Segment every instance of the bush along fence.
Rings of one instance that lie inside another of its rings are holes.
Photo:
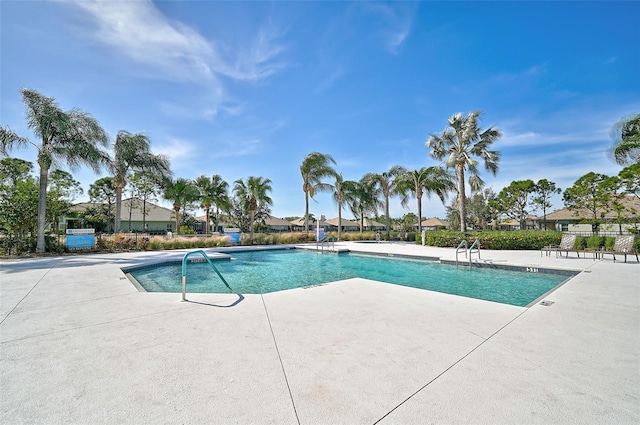
[[[456,248],[465,238],[470,245],[477,239],[480,239],[481,248],[485,249],[506,250],[539,250],[546,246],[557,245],[561,242],[562,232],[540,231],[527,231],[510,231],[506,232],[486,231],[459,232],[453,231],[427,231],[425,240],[427,246],[446,247]],[[576,245],[577,250],[605,248],[611,250],[615,241],[615,236],[605,236],[594,235],[590,236],[577,236]],[[636,237],[635,242],[636,250],[640,250],[640,238]],[[421,234],[416,234],[416,243],[421,244]]]

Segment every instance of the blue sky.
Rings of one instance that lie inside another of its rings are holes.
[[[62,2],[4,1],[0,5],[1,32],[0,123],[25,136],[36,138],[26,126],[20,89],[28,87],[54,98],[64,110],[78,107],[96,118],[113,139],[120,129],[149,135],[154,152],[170,155],[174,176],[188,178],[219,173],[228,182],[254,175],[272,179],[273,215],[281,217],[305,214],[299,165],[306,154],[315,151],[331,154],[346,179],[358,180],[367,172],[382,172],[397,164],[410,169],[436,165],[424,143],[430,134],[443,132],[450,114],[483,110],[482,127],[495,126],[504,134],[493,146],[502,154],[498,176],[481,175],[496,192],[514,180],[547,178],[565,189],[590,170],[614,176],[621,168],[607,157],[611,126],[624,116],[640,112],[640,2],[351,2],[77,1]],[[328,194],[320,194],[311,205],[311,214],[337,217],[337,208]],[[444,216],[444,205],[436,198],[424,200],[423,216]],[[82,167],[73,173],[85,189],[100,176]],[[407,210],[395,198],[390,212],[395,218],[417,209],[413,200]],[[35,161],[35,151],[27,149],[12,151],[13,156]],[[563,207],[560,196],[554,200],[554,209]]]

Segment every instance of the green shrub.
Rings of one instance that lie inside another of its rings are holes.
[[[468,232],[446,231],[426,231],[426,245],[441,247],[457,247],[465,239],[470,246],[476,239],[480,239],[480,246],[484,249],[509,250],[538,250],[545,246],[552,245],[559,245],[561,238],[561,232],[537,231],[474,231]],[[419,233],[414,236],[417,243],[421,243],[421,236]]]

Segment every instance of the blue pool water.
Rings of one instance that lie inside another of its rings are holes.
[[[298,250],[276,250],[272,251],[255,251],[232,253],[233,260],[214,261],[216,266],[232,288],[234,293],[245,294],[259,294],[332,282],[357,277],[429,290],[520,306],[526,306],[567,279],[567,275],[543,273],[529,273],[504,269],[456,267],[428,261],[352,254],[321,254]],[[181,292],[181,263],[170,263],[129,271],[145,290],[151,292]],[[189,263],[187,269],[187,292],[192,293],[225,293],[230,292],[207,263]]]

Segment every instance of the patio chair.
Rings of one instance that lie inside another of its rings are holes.
[[[609,251],[605,250],[602,253],[603,259],[605,254],[612,254],[614,263],[616,260],[615,254],[624,255],[625,261],[626,263],[627,254],[631,255],[632,254],[636,255],[636,260],[640,263],[637,252],[634,246],[634,242],[635,238],[634,235],[629,235],[625,236],[616,236],[613,249]]]
[[[556,252],[556,258],[558,255],[562,256],[561,254],[564,250],[568,258],[568,252],[575,250],[579,259],[579,252],[576,246],[576,241],[577,235],[573,234],[564,233],[561,240],[560,244],[556,245],[546,246],[541,249],[541,257],[543,252],[546,252],[547,256],[550,255],[550,252]]]

